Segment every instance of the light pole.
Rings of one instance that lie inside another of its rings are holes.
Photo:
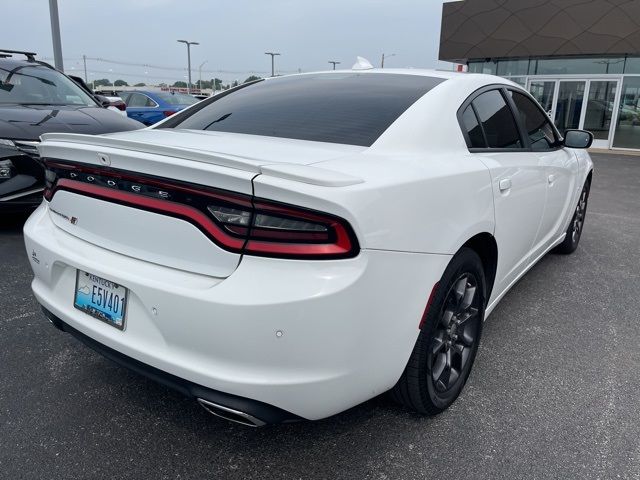
[[[397,55],[394,53],[385,55],[383,52],[382,57],[381,64],[381,68],[385,68],[384,67],[385,58],[389,58]]]
[[[87,75],[86,59],[86,55],[83,55],[84,71],[85,82],[88,82]]]
[[[199,42],[192,42],[185,40],[177,40],[178,42],[186,44],[187,48],[188,60],[188,76],[187,93],[190,93],[191,79],[191,67],[190,50],[190,46],[193,45],[199,45]]]
[[[54,58],[54,62],[56,69],[63,72],[63,62],[61,41],[58,10],[57,0],[49,0],[50,14]]]
[[[342,63],[338,61],[328,61],[328,63],[333,65],[333,70],[336,70],[336,65]]]
[[[270,55],[271,57],[271,77],[275,77],[274,58],[275,56],[279,56],[281,55],[280,53],[272,52],[265,52],[265,55]]]
[[[199,80],[198,87],[201,91],[202,90],[201,77],[202,68],[208,61],[205,60],[205,61],[200,64],[199,67]]]

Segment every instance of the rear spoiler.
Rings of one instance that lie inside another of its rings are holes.
[[[358,184],[365,181],[361,178],[327,169],[311,166],[286,163],[266,163],[258,159],[231,155],[226,153],[213,152],[181,147],[157,145],[149,143],[113,138],[108,136],[62,133],[46,133],[40,136],[42,142],[38,146],[41,159],[56,156],[47,154],[48,147],[65,146],[60,144],[80,144],[98,148],[103,147],[178,158],[198,162],[217,165],[240,170],[314,185],[330,187],[340,187]]]
[[[332,187],[340,187],[364,183],[363,179],[331,170],[312,166],[292,164],[281,164],[272,164],[260,166],[261,174],[314,185]]]

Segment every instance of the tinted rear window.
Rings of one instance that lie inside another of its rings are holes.
[[[445,79],[414,75],[376,73],[337,73],[333,74],[302,75],[257,82],[217,99],[187,117],[178,117],[162,127],[240,133],[323,142],[369,146],[410,106],[423,95]]]
[[[156,92],[155,95],[162,100],[167,103],[171,105],[190,105],[198,102],[198,99],[190,95],[180,93],[160,92]]]
[[[470,104],[465,110],[462,117],[462,121],[468,137],[468,148],[486,148],[486,144],[482,130],[479,124],[475,112]]]
[[[481,94],[472,102],[477,113],[490,148],[522,148],[522,145],[517,127],[513,116],[510,109],[501,94],[498,90],[492,90]]]

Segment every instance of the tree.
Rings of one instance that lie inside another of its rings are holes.
[[[213,81],[214,86],[214,90],[221,90],[222,88],[222,80],[218,78],[214,78]]]
[[[261,77],[254,75],[252,75],[245,79],[243,83],[247,83],[259,80],[261,80]]]
[[[239,81],[235,80],[234,81],[231,85],[231,87],[237,87],[239,83],[237,82]]]
[[[105,79],[99,79],[95,80],[94,84],[96,87],[101,86],[110,86],[112,85],[109,79],[103,78]]]
[[[173,85],[173,87],[180,88],[187,88],[187,83],[183,81],[176,81]]]
[[[141,82],[142,83],[138,83],[133,86],[137,87],[142,87],[146,86],[146,84]]]
[[[114,86],[118,87],[121,86],[128,86],[128,83],[126,81],[119,79],[118,79],[114,82]]]

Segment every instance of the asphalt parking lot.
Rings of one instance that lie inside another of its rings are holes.
[[[383,396],[323,421],[254,429],[222,421],[201,410],[195,402],[113,364],[53,327],[44,319],[30,291],[31,272],[22,242],[20,217],[4,219],[0,231],[1,278],[0,283],[0,479],[160,479],[285,478],[289,479],[538,478],[640,478],[640,157],[598,154],[586,225],[579,249],[571,256],[548,255],[506,296],[486,324],[474,370],[464,392],[452,408],[435,418],[423,418],[405,411]]]

